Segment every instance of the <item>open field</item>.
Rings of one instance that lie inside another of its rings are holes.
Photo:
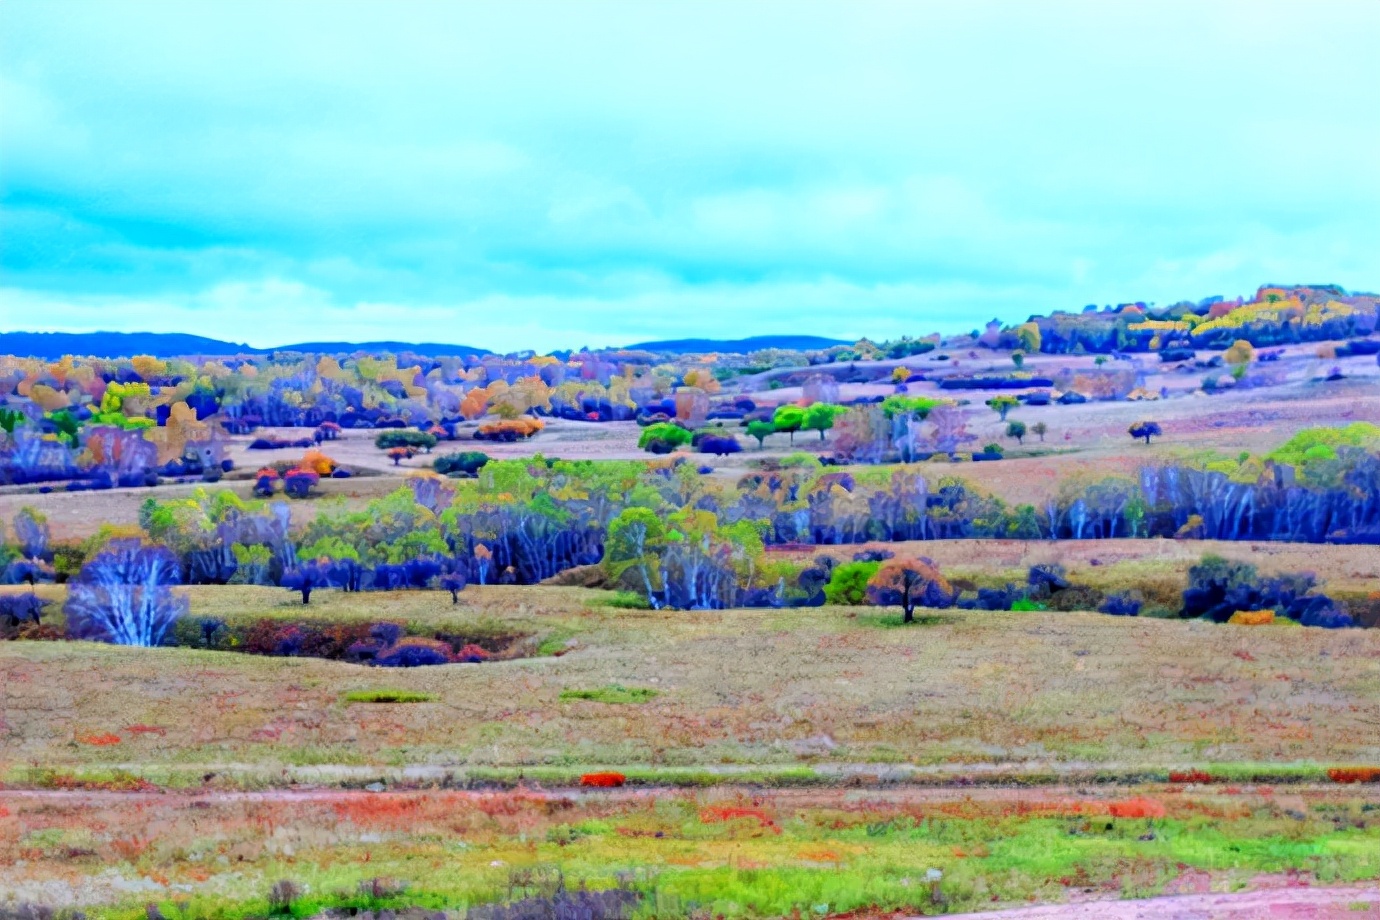
[[[678,612],[624,610],[601,606],[608,595],[576,588],[472,587],[458,608],[436,592],[325,594],[305,609],[279,588],[190,588],[193,616],[397,619],[461,632],[493,630],[530,635],[537,657],[472,665],[390,670],[320,660],[271,658],[187,649],[129,650],[87,643],[6,643],[1,646],[5,776],[21,782],[34,765],[58,772],[118,770],[187,782],[209,772],[231,784],[271,782],[284,767],[325,767],[305,774],[330,780],[332,765],[347,767],[342,779],[424,767],[431,778],[489,768],[510,776],[551,767],[554,779],[597,768],[721,770],[814,767],[824,771],[924,767],[952,774],[995,769],[1039,774],[1084,769],[1123,773],[1184,768],[1203,763],[1308,762],[1380,764],[1380,632],[1220,626],[1209,623],[1057,613],[936,612],[911,628],[893,628],[896,616],[866,608]],[[382,686],[435,695],[435,702],[391,705],[346,704],[343,693]],[[562,692],[616,686],[650,688],[658,693],[645,703],[615,704],[561,698]],[[83,743],[112,734],[119,743]]]
[[[781,916],[802,905],[821,916],[859,910],[935,914],[1038,900],[1070,901],[1225,891],[1283,883],[1345,885],[1380,877],[1380,827],[1371,816],[1380,799],[1371,794],[1305,787],[1191,788],[1150,786],[1024,790],[715,791],[399,792],[282,791],[244,794],[40,793],[0,792],[0,855],[12,899],[103,907],[94,916],[142,917],[149,902],[190,917],[237,917],[264,912],[272,884],[290,879],[304,891],[295,914],[308,915],[321,907],[459,906],[554,893],[558,875],[570,889],[627,886],[641,898],[640,915]],[[940,899],[933,896],[925,877],[930,869],[944,874]],[[1363,900],[1354,886],[1342,892],[1343,904]],[[390,896],[401,880],[411,881],[406,894]]]

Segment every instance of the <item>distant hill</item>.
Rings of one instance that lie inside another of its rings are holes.
[[[261,355],[276,351],[294,351],[336,354],[363,351],[375,353],[411,351],[415,354],[432,357],[445,355],[490,354],[488,350],[471,346],[429,343],[371,342],[358,343],[338,342],[297,343],[264,349],[200,336],[178,333],[117,333],[113,332],[69,333],[9,332],[0,334],[0,354],[55,360],[67,355],[113,358],[149,355],[162,358],[189,355]]]
[[[742,354],[750,352],[771,349],[806,351],[820,350],[836,346],[854,344],[847,341],[807,335],[764,335],[735,340],[704,339],[697,338],[646,342],[625,346],[629,349],[664,353],[681,354],[716,352]]]
[[[473,346],[431,343],[410,343],[390,341],[358,342],[315,342],[284,345],[266,351],[293,351],[323,353],[351,353],[359,351],[374,353],[397,353],[405,351],[423,356],[432,357],[464,355],[484,355],[493,354],[489,350]]]

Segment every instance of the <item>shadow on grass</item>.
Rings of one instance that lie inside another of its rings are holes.
[[[903,616],[900,612],[893,614],[867,613],[859,613],[856,618],[858,625],[884,629],[915,628],[953,623],[953,617],[942,614],[916,614],[912,622],[908,623],[904,622]]]

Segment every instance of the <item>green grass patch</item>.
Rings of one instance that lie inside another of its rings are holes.
[[[352,690],[344,694],[343,698],[346,703],[412,703],[431,702],[437,699],[436,695],[428,693],[393,689]]]
[[[628,688],[616,683],[604,687],[588,690],[563,690],[558,698],[563,702],[578,701],[588,701],[615,704],[638,704],[648,702],[659,695],[659,691],[649,688],[634,687]]]

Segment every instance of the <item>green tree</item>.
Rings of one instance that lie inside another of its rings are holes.
[[[1032,433],[1036,434],[1042,442],[1045,440],[1045,436],[1048,430],[1048,426],[1043,422],[1036,422],[1030,429]]]
[[[668,453],[677,448],[689,444],[693,438],[690,431],[677,425],[666,423],[658,423],[644,428],[639,438],[638,444],[639,448],[654,453]]]
[[[776,409],[772,419],[776,431],[789,433],[792,445],[794,433],[800,430],[805,422],[805,411],[802,407],[788,404],[780,406]]]
[[[826,599],[829,604],[855,606],[866,604],[868,600],[867,593],[868,584],[881,567],[881,562],[850,562],[841,564],[835,567],[825,588]]]
[[[1027,432],[1027,426],[1022,421],[1014,420],[1008,423],[1006,430],[1006,436],[1018,440],[1018,443],[1023,444],[1023,439]]]
[[[998,414],[1001,420],[1005,421],[1010,410],[1018,406],[1020,402],[1013,397],[1007,396],[997,396],[987,401],[986,405]]]
[[[825,431],[833,427],[835,418],[840,414],[845,411],[845,407],[827,403],[814,403],[805,410],[803,428],[810,430],[815,430],[819,432],[821,442],[826,439]]]
[[[758,419],[748,422],[746,429],[748,435],[758,440],[760,450],[764,447],[765,438],[776,432],[776,428],[773,422],[765,420]]]

